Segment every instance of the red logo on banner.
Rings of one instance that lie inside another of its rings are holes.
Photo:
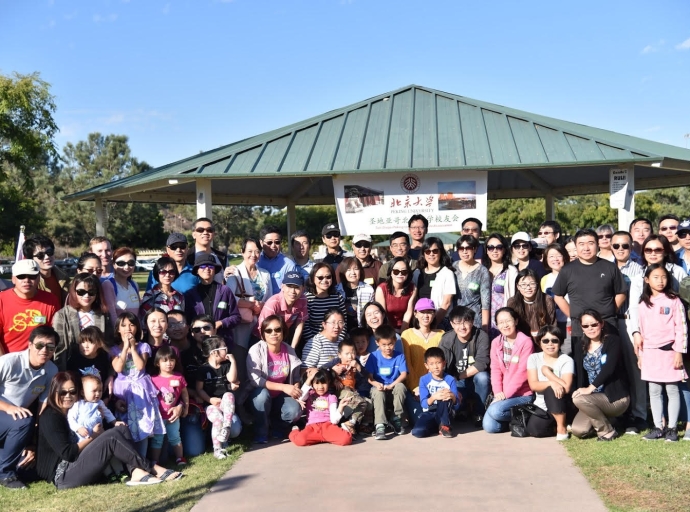
[[[420,186],[420,178],[415,174],[405,174],[401,179],[400,184],[402,189],[406,192],[410,193],[414,192],[418,190]]]

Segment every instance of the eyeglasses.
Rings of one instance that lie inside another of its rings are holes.
[[[523,289],[537,288],[537,284],[534,282],[531,282],[527,283],[522,283],[518,285],[518,288]]]
[[[340,234],[338,233],[327,233],[327,234],[323,236],[327,239],[338,238],[340,238]]]
[[[425,256],[426,255],[430,255],[432,254],[434,255],[438,255],[440,252],[441,251],[437,248],[433,249],[428,249],[424,251]]]
[[[409,271],[407,270],[392,269],[391,274],[395,276],[401,275],[403,276],[407,276],[409,273]]]
[[[663,248],[650,248],[648,247],[644,249],[644,253],[648,255],[654,254],[655,255],[663,255],[664,253],[665,252]]]
[[[168,269],[164,269],[159,271],[159,275],[174,275],[176,271]]]
[[[97,275],[102,273],[103,269],[99,267],[97,268],[90,268],[82,267],[79,272],[83,272],[91,274],[95,274]]]
[[[544,344],[559,344],[560,340],[557,338],[542,338],[541,343]]]
[[[168,247],[173,251],[184,250],[186,250],[188,246],[188,245],[184,243],[176,243],[178,244],[173,244]]]
[[[280,245],[282,241],[278,240],[267,240],[262,243],[265,245]]]
[[[456,249],[461,252],[471,251],[475,249],[472,248],[474,247],[463,245]]]
[[[215,231],[216,230],[212,227],[205,228],[203,227],[197,227],[196,229],[195,227],[195,232],[200,233],[205,233],[213,234]]]
[[[613,249],[618,250],[622,248],[624,250],[629,250],[630,248],[630,244],[619,244],[615,243],[611,245]]]
[[[19,275],[15,276],[17,280],[33,280],[37,279],[38,275],[34,275],[22,274],[23,275]]]
[[[197,334],[202,332],[202,330],[205,332],[210,332],[212,329],[214,327],[208,324],[206,324],[198,327],[194,327],[190,330],[193,334]]]
[[[45,349],[49,352],[54,352],[56,348],[55,344],[48,344],[40,342],[36,343],[34,343],[34,346],[37,351],[41,351],[41,350]]]
[[[127,266],[131,267],[135,267],[136,263],[136,261],[134,260],[130,260],[126,261],[118,260],[120,261],[115,261],[114,264],[119,267],[123,267]]]
[[[67,396],[67,395],[72,396],[76,396],[77,394],[77,390],[73,388],[72,389],[66,390],[60,390],[57,395],[61,398],[63,398]]]
[[[459,327],[470,328],[473,326],[473,323],[469,321],[450,321],[451,325],[455,327]]]
[[[207,264],[203,264],[197,267],[200,270],[215,270],[215,265]]]
[[[596,323],[588,324],[581,324],[582,329],[586,329],[598,327],[599,326],[599,322],[594,322]]]
[[[282,333],[282,327],[279,327],[275,328],[268,328],[264,329],[264,333],[267,334],[271,334],[275,333],[278,334]]]
[[[341,327],[341,328],[345,326],[345,323],[342,321],[338,321],[340,322],[324,322],[328,325],[332,327]]]
[[[530,245],[531,244],[525,243],[516,243],[512,244],[512,246],[513,249],[529,249]]]
[[[330,275],[316,275],[315,278],[320,281],[328,280],[332,280],[332,276]]]
[[[462,232],[465,233],[479,233],[479,228],[462,228]]]
[[[613,235],[611,234],[599,234],[598,237],[599,240],[606,239],[611,239]]]
[[[355,247],[360,248],[370,248],[371,246],[372,245],[368,242],[358,242],[354,244]]]
[[[675,231],[678,229],[678,225],[673,225],[675,226],[667,226],[661,227],[660,226],[659,231]]]
[[[495,245],[487,245],[486,247],[487,251],[493,251],[495,250],[500,251],[504,249],[504,247],[502,244],[499,244]]]
[[[537,234],[540,236],[544,236],[554,234],[554,231],[539,231]]]
[[[82,297],[87,295],[93,297],[95,297],[97,293],[96,290],[78,289],[76,289],[75,292],[78,296]]]
[[[54,249],[50,248],[49,248],[45,250],[46,251],[36,253],[33,257],[37,259],[42,260],[47,256],[52,257],[54,254]]]

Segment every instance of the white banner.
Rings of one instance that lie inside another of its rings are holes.
[[[412,215],[421,214],[429,220],[429,233],[460,231],[462,221],[469,217],[477,217],[486,227],[487,207],[487,173],[476,171],[424,171],[420,172],[361,174],[346,175],[334,177],[333,182],[340,228],[343,235],[370,234],[391,234],[396,231],[408,232],[408,220]]]

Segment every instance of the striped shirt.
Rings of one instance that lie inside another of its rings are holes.
[[[302,365],[303,368],[319,368],[338,356],[338,342],[332,342],[320,334],[316,334],[312,339],[307,342],[303,350]]]
[[[322,331],[322,324],[326,311],[332,308],[337,308],[342,312],[344,322],[347,318],[345,304],[343,297],[339,293],[322,298],[317,297],[310,292],[306,292],[305,296],[307,300],[308,314],[308,319],[305,324],[303,332],[303,340],[307,341]],[[344,339],[345,331],[342,332],[340,339]]]

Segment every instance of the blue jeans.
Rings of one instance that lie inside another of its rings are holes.
[[[422,409],[421,404],[418,397],[411,391],[407,390],[405,398],[405,408],[408,414],[408,419],[410,426],[414,426],[422,413]]]
[[[286,430],[293,424],[297,422],[301,416],[302,412],[300,405],[296,400],[284,394],[272,398],[266,388],[256,388],[251,392],[250,397],[251,402],[254,413],[254,419],[255,431],[257,436],[267,436],[268,432],[269,417],[273,422],[273,428],[282,428]]]
[[[450,426],[450,408],[451,402],[447,401],[438,401],[435,410],[426,411],[421,413],[411,433],[415,437],[421,438],[433,435],[438,434],[440,426]]]
[[[467,410],[468,399],[474,400],[474,415],[484,416],[485,412],[485,403],[489,393],[490,385],[490,377],[488,371],[482,371],[471,377],[457,381],[457,388],[462,398],[461,409]]]
[[[166,420],[165,421],[166,434],[155,434],[150,441],[150,447],[153,449],[161,449],[163,445],[165,435],[167,434],[168,438],[168,442],[170,446],[177,446],[181,444],[180,427],[181,423],[179,419],[173,422]]]
[[[12,416],[4,412],[0,412],[0,445],[3,445],[0,449],[0,479],[6,479],[15,475],[16,467],[21,457],[21,453],[29,443],[33,429],[35,417],[31,416],[22,419],[14,420]]]
[[[679,418],[681,421],[690,422],[690,389],[688,385],[688,381],[681,381],[678,385],[682,397],[681,404],[680,416]]]
[[[489,433],[499,433],[503,431],[510,419],[510,411],[511,407],[532,402],[532,395],[527,396],[515,397],[493,402],[487,409],[483,419],[483,429]]]

